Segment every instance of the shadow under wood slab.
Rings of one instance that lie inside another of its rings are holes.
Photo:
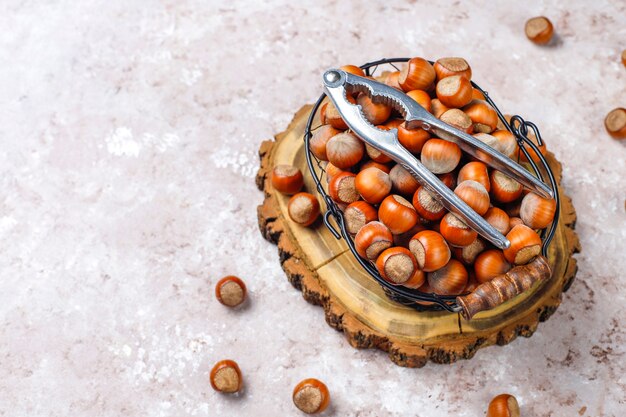
[[[281,264],[291,284],[301,291],[306,301],[324,308],[327,323],[334,328],[344,332],[350,344],[358,348],[377,348],[387,352],[394,363],[401,366],[422,367],[429,361],[443,364],[473,357],[478,349],[495,344],[506,345],[518,336],[531,337],[539,322],[547,320],[560,304],[562,292],[568,289],[576,273],[577,268],[573,253],[580,251],[579,240],[574,230],[576,215],[570,199],[561,191],[561,211],[559,225],[549,250],[548,259],[553,271],[553,278],[539,283],[530,290],[492,310],[479,313],[470,321],[463,320],[458,314],[445,312],[419,312],[389,300],[379,285],[361,268],[344,242],[336,239],[319,220],[310,227],[301,227],[290,220],[287,214],[288,197],[273,190],[269,178],[272,167],[280,163],[293,165],[301,169],[305,178],[305,190],[317,194],[306,164],[303,136],[306,120],[312,106],[305,106],[298,111],[286,131],[276,136],[275,140],[262,142],[259,151],[261,161],[256,180],[258,188],[264,192],[264,202],[258,208],[258,219],[261,232],[266,239],[277,244]],[[561,177],[561,165],[549,152],[546,158],[558,181]]]

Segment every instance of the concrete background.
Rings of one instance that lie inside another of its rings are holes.
[[[291,389],[301,378],[318,376],[330,387],[333,405],[327,416],[482,416],[491,397],[505,391],[518,396],[524,416],[622,416],[625,410],[626,372],[626,258],[623,251],[626,234],[626,148],[606,135],[602,122],[609,109],[626,105],[626,71],[618,57],[626,45],[626,5],[623,1],[517,2],[355,2],[133,1],[2,1],[0,9],[0,416],[298,416],[291,402]],[[481,350],[474,359],[447,366],[405,369],[392,365],[382,352],[355,350],[324,322],[322,309],[308,305],[283,277],[275,248],[258,233],[255,208],[263,199],[254,186],[258,143],[285,129],[294,112],[320,94],[320,73],[327,67],[393,56],[466,56],[478,82],[486,87],[502,109],[538,123],[551,150],[564,162],[564,187],[575,203],[582,246],[579,275],[557,312],[532,338]],[[239,361],[247,387],[238,398],[214,394],[207,377],[214,362],[226,356]],[[213,284],[227,273],[241,276],[248,284],[252,303],[242,311],[229,311],[213,298]],[[536,47],[523,36],[524,21],[539,14],[550,17],[560,38],[553,47]]]

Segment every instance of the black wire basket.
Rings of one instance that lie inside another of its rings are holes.
[[[373,262],[360,257],[357,253],[353,239],[348,232],[344,220],[343,213],[327,193],[322,184],[321,180],[326,174],[322,162],[311,153],[309,146],[312,132],[321,126],[312,127],[316,115],[326,95],[322,94],[313,107],[306,124],[304,138],[307,164],[318,191],[326,203],[326,210],[323,215],[323,221],[331,233],[338,239],[344,239],[358,263],[377,281],[389,298],[399,303],[413,308],[419,311],[431,311],[444,310],[452,312],[460,312],[461,308],[456,301],[457,295],[438,295],[434,293],[426,293],[418,290],[392,284],[381,277]],[[535,175],[543,181],[546,176],[553,190],[556,202],[556,211],[555,216],[550,226],[542,230],[540,234],[542,241],[542,255],[547,257],[547,250],[554,236],[558,222],[560,209],[560,202],[557,184],[553,173],[545,158],[538,147],[544,144],[537,126],[533,122],[526,121],[519,116],[512,116],[508,122],[486,91],[472,81],[471,85],[484,95],[486,101],[495,109],[502,124],[515,135],[519,147],[518,160],[524,154]],[[367,76],[374,76],[384,65],[394,70],[400,70],[395,64],[407,62],[410,58],[391,58],[370,62],[361,66]],[[539,167],[532,157],[526,147],[531,148],[539,159]],[[533,132],[537,141],[537,145],[528,138],[529,131]],[[330,220],[331,215],[340,231],[338,231]]]

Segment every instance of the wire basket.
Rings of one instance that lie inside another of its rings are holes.
[[[434,293],[425,293],[419,290],[391,284],[381,277],[373,262],[358,255],[353,239],[348,232],[344,220],[343,213],[327,193],[322,184],[321,180],[326,174],[321,161],[312,154],[309,147],[312,132],[321,126],[311,127],[316,115],[326,95],[322,94],[313,107],[306,124],[304,138],[307,164],[318,191],[326,203],[326,210],[323,215],[323,221],[331,233],[338,239],[344,239],[358,263],[377,281],[389,298],[399,303],[413,308],[419,311],[429,311],[446,310],[452,312],[460,312],[461,308],[456,301],[457,295],[438,295]],[[495,109],[500,120],[508,130],[515,135],[519,148],[517,160],[524,154],[535,175],[543,182],[546,176],[554,192],[556,203],[556,212],[553,221],[548,228],[543,229],[540,234],[542,241],[542,255],[546,257],[548,248],[554,236],[558,222],[560,210],[560,201],[556,179],[545,158],[539,150],[538,146],[543,146],[543,141],[536,125],[517,116],[512,116],[509,123],[485,90],[480,87],[472,81],[471,84],[485,96],[485,100]],[[395,64],[407,62],[410,58],[390,58],[367,63],[361,66],[367,76],[373,76],[384,66],[388,66],[394,70],[399,70]],[[532,157],[526,147],[531,147],[539,159],[539,167]],[[528,138],[529,131],[533,132],[537,141],[536,145]],[[338,231],[330,220],[331,215],[340,231]]]

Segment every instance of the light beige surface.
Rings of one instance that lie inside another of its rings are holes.
[[[623,415],[626,365],[624,242],[626,238],[626,148],[608,137],[601,122],[609,109],[626,105],[626,71],[619,59],[626,37],[626,6],[623,1],[521,2],[337,2],[275,3],[183,1],[72,1],[31,2],[10,0],[0,3],[0,165],[2,183],[0,213],[0,414],[15,416],[184,416],[270,416],[299,415],[291,403],[291,390],[300,379],[317,376],[328,384],[333,402],[327,416],[481,416],[490,398],[503,391],[515,394],[527,416],[616,416]],[[380,352],[356,351],[324,323],[322,310],[306,304],[281,274],[275,248],[258,234],[255,209],[262,197],[253,184],[259,142],[284,129],[295,110],[320,92],[320,74],[326,67],[384,57],[412,55],[431,57],[462,54],[471,62],[477,82],[485,86],[502,108],[538,123],[550,149],[564,162],[564,186],[578,210],[578,230],[583,246],[578,277],[557,313],[530,338],[480,351],[472,361],[407,370],[393,365]],[[212,392],[207,377],[213,362],[225,358],[237,359],[244,375],[245,392],[238,397],[225,397]],[[241,311],[227,310],[214,299],[213,285],[226,274],[238,274],[247,282],[252,302]],[[524,20],[540,13],[551,17],[560,38],[556,46],[544,48],[528,43],[523,34]]]

